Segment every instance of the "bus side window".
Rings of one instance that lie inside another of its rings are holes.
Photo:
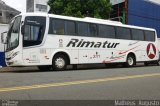
[[[65,34],[68,35],[76,35],[76,25],[74,21],[65,21]]]
[[[78,22],[78,36],[88,36],[88,24],[83,22]]]
[[[144,31],[145,35],[145,41],[155,41],[155,32],[153,31]]]
[[[131,40],[131,33],[129,28],[120,27],[116,27],[116,38],[119,39],[124,39]]]
[[[135,40],[144,41],[144,34],[143,30],[135,29],[131,29],[132,36],[132,40]]]
[[[115,38],[115,28],[113,26],[101,25],[97,25],[100,26],[98,28],[99,34],[98,32],[99,36],[99,37],[108,38]]]
[[[98,33],[97,29],[97,25],[95,24],[89,24],[89,32],[90,36],[95,37],[96,37]]]
[[[51,22],[50,23],[49,34],[55,34],[60,35],[64,35],[64,31],[65,33],[64,28],[65,28],[64,24],[64,20],[58,19],[50,19]]]

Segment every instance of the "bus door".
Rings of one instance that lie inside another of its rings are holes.
[[[26,63],[35,63],[39,64],[40,62],[40,50],[39,48],[41,45],[44,37],[46,25],[46,17],[29,16],[25,18],[25,20],[24,24],[22,28],[23,36],[23,59],[25,62]]]

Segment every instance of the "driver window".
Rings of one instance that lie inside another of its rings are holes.
[[[29,25],[25,25],[24,30],[24,38],[23,36],[24,42],[24,46],[23,44],[24,47],[37,45],[41,43],[42,41],[42,28],[39,26]]]
[[[23,47],[33,46],[40,45],[42,43],[44,35],[45,35],[46,19],[45,17],[35,16],[28,16],[27,18],[26,16],[24,23],[24,27],[22,27],[23,41]]]
[[[24,40],[37,41],[39,37],[41,34],[40,35],[41,30],[40,32],[40,27],[38,26],[25,25],[25,31],[24,29],[25,33],[24,36]]]

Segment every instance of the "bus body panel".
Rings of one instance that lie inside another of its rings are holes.
[[[132,41],[126,40],[124,43],[124,40],[111,39],[97,38],[84,37],[70,36],[65,36],[61,35],[61,36],[52,35],[48,35],[46,42],[43,46],[34,48],[35,47],[28,49],[24,49],[24,54],[23,52],[25,63],[25,65],[50,65],[52,64],[52,60],[55,54],[60,52],[64,52],[65,53],[69,56],[71,65],[72,64],[79,64],[98,63],[116,63],[125,62],[128,54],[130,53],[134,53],[136,58],[137,63],[138,62],[147,61],[152,61],[157,59],[158,57],[158,51],[156,51],[156,55],[154,59],[149,59],[148,55],[147,54],[147,45],[151,43],[150,42],[140,41]],[[75,43],[74,44],[74,40],[83,41],[81,44],[79,42]],[[85,43],[83,46],[83,42],[89,42],[90,44]],[[92,46],[91,42],[95,42],[93,46]],[[105,42],[109,43],[105,45]],[[156,45],[156,42],[152,44]],[[103,48],[103,46],[105,47],[107,48]],[[81,47],[76,47],[79,46]]]

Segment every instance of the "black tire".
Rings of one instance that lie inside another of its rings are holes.
[[[58,55],[55,55],[52,62],[52,66],[53,70],[57,71],[61,71],[65,70],[68,64],[68,60],[66,56],[61,54],[56,54]]]
[[[136,65],[136,60],[134,56],[132,55],[128,55],[126,61],[125,66],[128,67],[134,67],[132,66]]]
[[[41,71],[47,71],[51,70],[51,66],[38,66],[38,69]]]
[[[150,64],[148,62],[144,62],[144,65],[147,66]]]

